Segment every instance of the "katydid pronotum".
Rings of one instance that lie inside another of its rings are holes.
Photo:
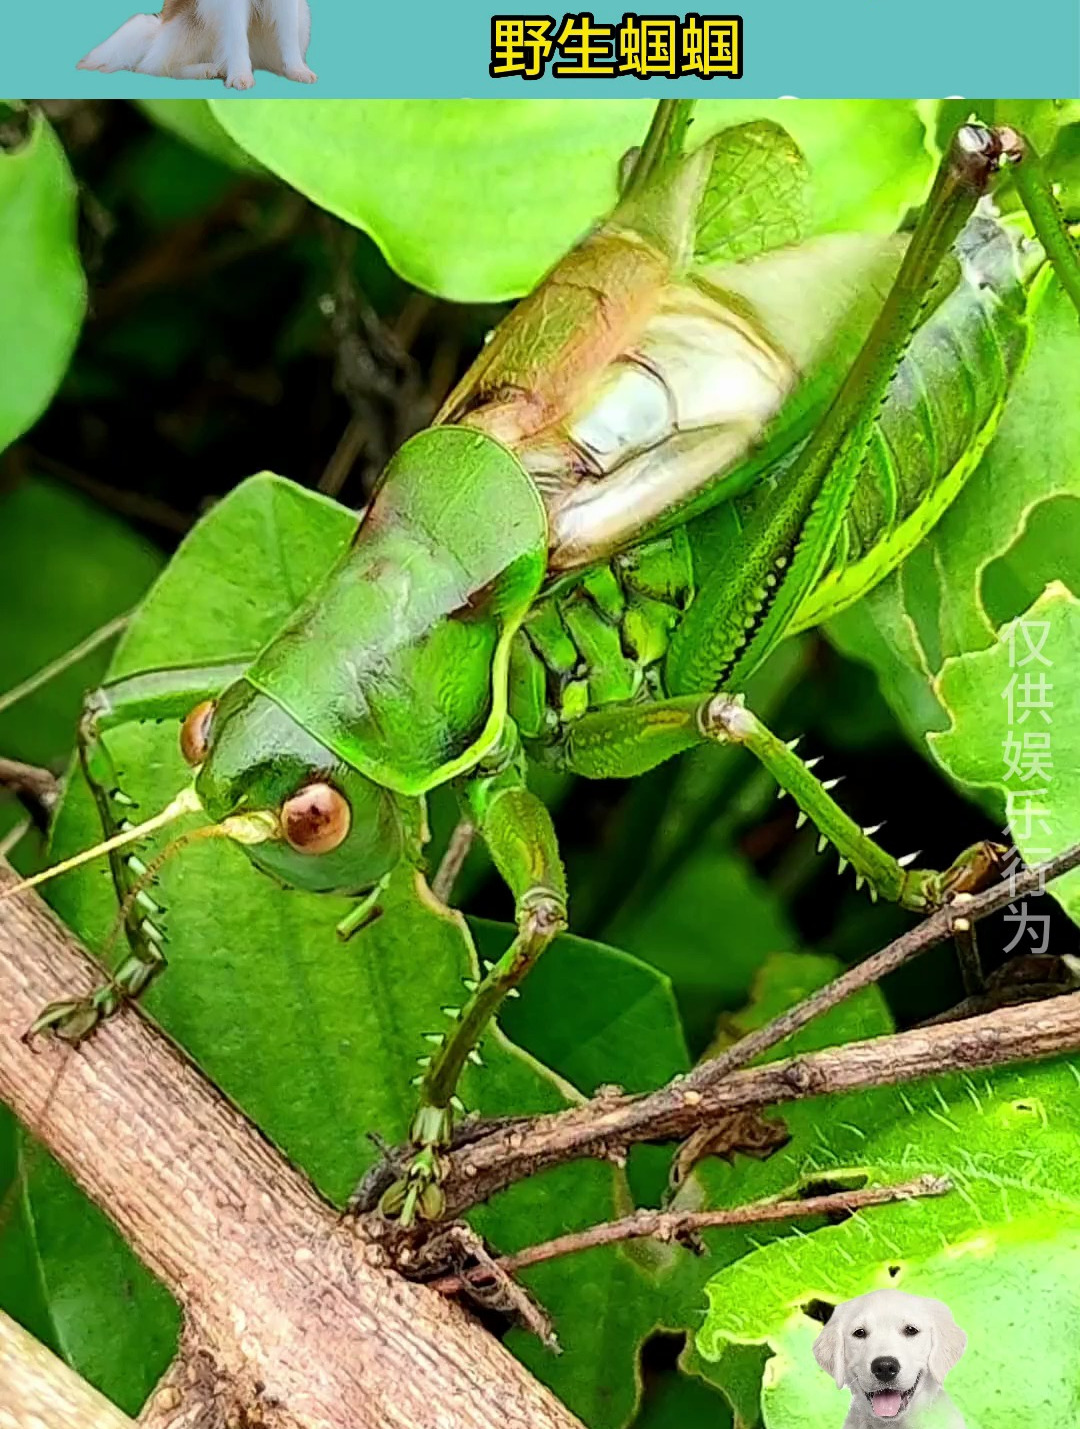
[[[516,901],[517,934],[422,1060],[409,1171],[383,1195],[382,1212],[409,1221],[441,1215],[441,1152],[451,1137],[456,1084],[485,1027],[567,921],[567,887],[550,814],[525,781],[528,760],[591,777],[634,776],[703,741],[739,742],[760,760],[870,893],[924,912],[983,885],[998,870],[999,848],[986,842],[965,850],[942,873],[887,854],[831,797],[830,786],[752,714],[739,691],[780,639],[847,606],[906,558],[955,497],[991,438],[1026,348],[1031,294],[1055,276],[1080,310],[1080,260],[1034,150],[1015,130],[970,121],[955,133],[911,234],[882,240],[847,234],[796,242],[782,215],[802,176],[802,156],[782,128],[762,121],[729,129],[686,151],[688,104],[661,104],[642,150],[626,164],[620,203],[506,319],[434,421],[391,460],[351,549],[266,647],[229,666],[151,670],[116,681],[87,698],[79,756],[108,838],[43,876],[107,852],[130,949],[111,979],[89,998],[53,1004],[34,1027],[77,1042],[165,967],[145,866],[123,847],[184,813],[204,812],[203,835],[239,842],[256,866],[292,888],[357,897],[339,931],[349,937],[371,918],[394,869],[423,863],[425,795],[450,783]],[[194,782],[154,819],[128,829],[104,737],[123,721],[182,717],[180,742]],[[734,246],[709,218],[715,197],[750,172],[763,197],[762,241]],[[1001,221],[983,200],[1001,171],[1011,174],[1026,217]]]

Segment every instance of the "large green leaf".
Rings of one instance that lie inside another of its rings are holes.
[[[757,970],[769,954],[796,947],[797,938],[778,899],[763,882],[752,875],[744,859],[714,837],[703,842],[675,869],[664,887],[643,908],[631,909],[616,920],[608,934],[612,941],[664,971],[675,982],[688,1034],[697,1046],[712,1036],[718,1015],[742,1004]]]
[[[944,1198],[886,1206],[804,1235],[783,1235],[720,1272],[709,1284],[709,1311],[697,1345],[702,1355],[719,1358],[730,1344],[767,1343],[775,1354],[765,1376],[763,1403],[768,1429],[801,1429],[832,1420],[841,1410],[839,1393],[815,1367],[809,1348],[821,1324],[808,1313],[814,1301],[832,1305],[877,1286],[895,1286],[946,1300],[969,1335],[969,1352],[948,1382],[969,1429],[988,1429],[1033,1417],[1045,1429],[1064,1429],[1076,1421],[1080,1360],[1074,1341],[1061,1340],[1056,1327],[1073,1320],[1080,1309],[1080,1164],[1075,1157],[1077,1069],[1063,1062],[975,1077],[958,1076],[910,1089],[876,1091],[855,1100],[862,1138],[855,1158],[850,1144],[834,1148],[833,1122],[821,1130],[822,1172],[862,1169],[875,1181],[895,1181],[925,1172],[948,1173],[957,1188]],[[1023,1374],[1008,1371],[999,1352],[1007,1344],[1009,1363],[1026,1366]]]
[[[732,1419],[730,1408],[725,1401],[707,1386],[695,1379],[676,1373],[670,1373],[662,1376],[647,1389],[642,1409],[634,1424],[634,1429],[728,1429]]]
[[[160,886],[171,966],[147,997],[148,1008],[262,1128],[308,1171],[330,1198],[342,1201],[376,1154],[365,1133],[375,1130],[392,1141],[405,1137],[415,1091],[410,1085],[426,1033],[446,1024],[442,1008],[463,999],[462,978],[475,974],[476,955],[464,920],[440,907],[407,874],[394,880],[382,920],[345,946],[333,931],[348,903],[278,889],[229,844],[209,843],[187,849],[164,868]],[[356,515],[277,478],[261,476],[241,486],[194,529],[141,608],[114,662],[113,673],[241,654],[266,640],[352,537]],[[67,1305],[74,1327],[55,1338],[80,1370],[125,1404],[135,1403],[165,1359],[176,1323],[172,1305],[127,1263],[101,1218],[78,1220],[72,1206],[57,1206],[53,1170],[41,1162],[30,1171],[24,1202],[32,1219],[43,1206],[60,1230],[24,1245],[20,1260],[37,1270],[26,1287],[28,1319]],[[623,954],[573,938],[549,951],[549,963],[513,1010],[515,1032],[588,1090],[603,1078],[658,1081],[685,1067],[685,1052],[670,990],[657,974]],[[558,1324],[566,1352],[559,1360],[518,1336],[520,1350],[592,1424],[614,1428],[632,1415],[636,1401],[634,1362],[647,1308],[626,1282],[636,1272],[613,1251],[563,1267],[538,1269],[532,1280]],[[626,1193],[612,1168],[586,1163],[517,1187],[483,1210],[476,1222],[496,1245],[512,1248],[611,1216]],[[554,1109],[578,1093],[528,1055],[494,1034],[486,1040],[484,1069],[470,1069],[462,1090],[468,1104],[492,1115]],[[108,740],[123,786],[149,813],[188,780],[172,725],[135,725],[115,731]],[[60,915],[94,948],[103,948],[116,910],[105,871],[94,866],[56,881],[51,896]],[[85,788],[74,779],[56,828],[55,853],[85,846],[96,837],[95,815]],[[121,1358],[96,1353],[102,1332],[85,1321],[96,1314],[128,1348]],[[512,930],[490,924],[481,930],[486,947],[505,947]],[[639,1055],[643,1041],[654,1049],[646,1064]]]
[[[830,634],[845,652],[873,665],[885,695],[917,744],[930,750],[952,777],[1004,816],[1005,765],[1001,757],[1009,726],[1001,692],[1009,680],[1008,653],[997,641],[1009,622],[1027,610],[1046,587],[1057,581],[1059,588],[1047,607],[1046,619],[1066,626],[1052,637],[1060,653],[1052,677],[1058,688],[1053,717],[1054,774],[1046,791],[1054,838],[1026,837],[1020,846],[1060,848],[1079,833],[1074,816],[1076,792],[1070,781],[1070,752],[1077,742],[1077,704],[1067,684],[1076,660],[1069,591],[1080,592],[1080,333],[1074,309],[1054,284],[1036,307],[1031,355],[1014,386],[998,435],[958,500],[902,568],[850,610],[829,624]]]
[[[457,300],[494,300],[520,295],[614,202],[618,158],[645,135],[653,107],[650,101],[332,101],[313,101],[295,107],[264,100],[239,105],[213,100],[213,114],[229,135],[251,155],[317,203],[371,233],[396,271],[419,286]],[[816,227],[892,227],[905,206],[920,200],[929,170],[923,125],[913,104],[890,101],[845,102],[713,101],[699,105],[692,139],[706,137],[720,127],[759,117],[771,118],[787,127],[808,158],[814,179]]]
[[[768,954],[797,947],[798,939],[778,894],[755,873],[737,846],[736,831],[769,816],[776,803],[776,786],[771,777],[742,748],[709,744],[692,751],[635,783],[621,809],[619,845],[596,853],[603,912],[612,907],[601,927],[604,939],[640,957],[671,979],[690,1046],[697,1054],[713,1039],[719,1014],[737,1010],[748,1001],[754,979]],[[747,685],[747,702],[768,723],[807,675],[808,641],[794,640],[784,644]]]
[[[146,1278],[131,1253],[55,1167],[27,1151],[6,1108],[0,1107],[0,1303],[24,1322],[36,1336],[82,1365],[96,1382],[112,1377],[117,1401],[133,1413],[146,1396],[175,1338],[175,1313],[163,1292]],[[71,492],[44,481],[24,481],[5,494],[0,504],[0,564],[7,578],[0,634],[0,667],[5,685],[16,684],[136,603],[161,565],[160,555],[113,517]],[[61,767],[70,750],[83,690],[102,678],[109,656],[105,646],[0,714],[0,751],[29,762]],[[42,861],[36,841],[26,837],[11,856],[22,871],[30,871]],[[126,1300],[102,1304],[96,1288],[103,1267],[109,1279],[126,1291]],[[0,805],[0,832],[20,818],[20,807],[10,800]],[[52,1273],[58,1262],[71,1267],[58,1284]],[[21,1188],[18,1179],[27,1168],[34,1182]],[[146,1316],[149,1337],[138,1328]]]
[[[864,600],[831,623],[830,631],[844,650],[876,661],[881,631],[907,620],[914,652],[919,649],[925,668],[936,674],[946,656],[989,645],[1002,619],[1020,613],[1037,595],[1043,584],[1033,587],[1025,531],[1042,504],[1080,496],[1080,404],[1077,400],[1080,365],[1080,333],[1075,310],[1057,286],[1043,277],[1035,297],[1031,352],[1012,389],[1002,423],[985,457],[959,497],[904,568]],[[1075,549],[1065,549],[1057,575],[1071,585],[1080,582],[1080,560]]]
[[[1060,583],[1053,585],[987,649],[952,658],[945,663],[936,686],[940,699],[953,718],[949,730],[929,736],[932,750],[952,776],[966,785],[993,787],[1006,809],[1015,845],[1031,865],[1080,841],[1080,659],[1080,600]],[[1017,920],[1011,930],[1018,951],[1030,951],[1043,940],[1038,905],[1029,903],[1030,924]],[[1080,872],[1075,871],[1048,887],[1076,920],[1080,922]],[[1026,916],[1017,910],[1006,917],[1019,920]]]
[[[12,442],[40,416],[64,374],[78,335],[86,304],[85,286],[76,248],[76,188],[59,141],[44,118],[33,117],[26,142],[14,150],[0,149],[0,340],[7,355],[0,367],[0,450]]]

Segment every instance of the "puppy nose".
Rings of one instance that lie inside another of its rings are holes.
[[[875,1377],[882,1381],[894,1379],[899,1371],[900,1365],[897,1358],[890,1356],[880,1356],[873,1359],[870,1366],[871,1370]]]

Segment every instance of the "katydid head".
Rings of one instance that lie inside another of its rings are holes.
[[[204,702],[191,710],[181,729],[181,748],[187,761],[196,767],[195,789],[208,817],[218,823],[259,812],[267,819],[268,836],[259,842],[240,840],[254,864],[287,886],[314,892],[355,894],[376,884],[401,861],[405,843],[402,811],[394,794],[350,767],[319,742],[273,700],[242,679],[229,688],[217,702]]]

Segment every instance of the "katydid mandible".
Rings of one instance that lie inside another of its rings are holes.
[[[846,815],[804,762],[755,718],[738,692],[782,637],[844,608],[900,563],[954,499],[991,438],[1027,345],[1029,303],[1054,272],[1080,308],[1080,263],[1035,154],[1016,131],[970,122],[956,132],[910,238],[839,235],[802,241],[794,226],[804,165],[782,129],[762,121],[727,130],[685,153],[687,105],[666,103],[626,175],[619,204],[508,316],[435,420],[391,460],[349,552],[267,646],[236,665],[150,671],[115,682],[89,697],[80,729],[80,758],[109,838],[108,853],[130,948],[112,980],[90,998],[51,1005],[34,1026],[78,1042],[165,966],[144,864],[121,850],[150,827],[126,828],[103,735],[125,720],[182,717],[181,746],[195,780],[150,826],[201,808],[211,823],[199,833],[237,840],[257,867],[291,887],[358,897],[341,935],[361,929],[399,864],[423,865],[425,795],[449,782],[516,900],[517,934],[421,1063],[412,1167],[382,1198],[387,1216],[439,1218],[441,1153],[451,1137],[457,1079],[491,1018],[567,922],[567,886],[550,815],[525,782],[530,759],[590,777],[634,776],[703,741],[740,742],[759,758],[869,892],[922,912],[977,888],[996,874],[999,849],[987,843],[965,850],[944,873],[905,866]],[[749,168],[757,177],[768,237],[723,234],[711,218],[714,201]],[[1000,169],[1011,170],[1035,235],[1000,221],[980,202]]]

